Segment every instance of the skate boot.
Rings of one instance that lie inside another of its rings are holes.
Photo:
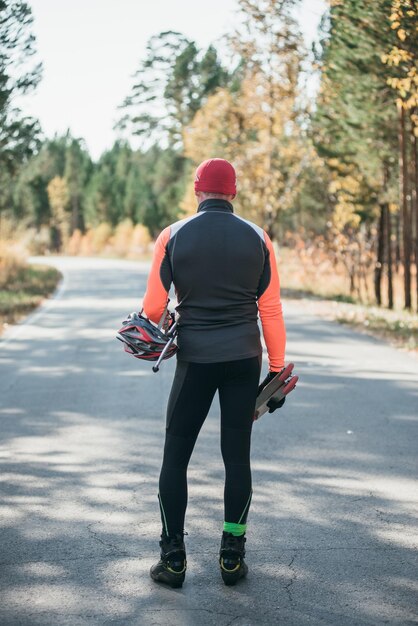
[[[248,571],[248,567],[244,561],[245,553],[245,545],[246,539],[244,535],[238,536],[234,536],[233,534],[224,531],[223,533],[220,551],[219,560],[222,578],[226,586],[235,585],[238,580],[246,576]]]
[[[183,534],[177,534],[170,537],[163,532],[159,544],[161,548],[161,554],[159,562],[152,566],[150,571],[150,575],[152,579],[158,582],[162,582],[167,584],[173,588],[177,588],[181,587],[185,579],[185,574],[187,565],[185,547],[183,538]]]

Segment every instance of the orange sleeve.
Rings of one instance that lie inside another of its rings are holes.
[[[282,311],[282,307],[280,297],[280,284],[279,277],[275,255],[272,243],[267,233],[264,233],[265,241],[269,254],[268,262],[270,265],[270,280],[268,286],[258,300],[258,308],[263,330],[264,339],[266,344],[269,360],[269,367],[270,371],[280,371],[284,366],[286,339],[286,334]]]
[[[170,227],[166,227],[160,234],[155,243],[151,268],[147,284],[146,292],[143,299],[143,309],[146,316],[152,321],[157,324],[159,323],[167,304],[168,296],[170,285],[164,284],[161,275],[161,271],[166,255],[166,246],[170,238]]]

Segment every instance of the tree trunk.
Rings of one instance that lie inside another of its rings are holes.
[[[395,219],[395,268],[396,274],[399,274],[400,265],[401,261],[400,242],[401,238],[400,229],[400,207],[396,214]]]
[[[411,308],[411,233],[410,225],[411,226],[408,198],[408,168],[407,164],[406,133],[406,126],[405,111],[402,102],[398,105],[399,115],[399,164],[400,190],[402,213],[403,264],[404,276],[404,301],[406,310]]]
[[[74,231],[78,228],[79,224],[79,202],[78,198],[75,194],[72,199],[71,205],[72,205],[71,217],[70,236],[72,235]]]
[[[383,265],[384,243],[384,228],[385,206],[384,204],[380,204],[380,214],[378,222],[377,245],[377,256],[375,265],[374,278],[374,287],[376,302],[379,307],[382,303],[381,294],[382,271]]]
[[[350,283],[349,290],[350,296],[354,296],[355,288],[355,279],[354,270],[351,268],[349,271],[349,279]]]
[[[388,308],[393,310],[393,264],[392,241],[391,242],[392,234],[391,215],[388,203],[384,204],[385,210],[385,226],[387,261],[387,277],[388,285],[387,283],[388,293]]]
[[[411,198],[412,196],[411,209],[411,223],[412,227],[415,226],[414,241],[414,248],[415,266],[416,272],[415,276],[416,288],[416,309],[418,312],[418,148],[417,144],[418,144],[417,138],[414,132],[414,126],[412,121],[411,135],[412,151],[412,191]],[[416,114],[416,108],[412,111]]]

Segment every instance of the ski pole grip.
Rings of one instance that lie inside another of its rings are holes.
[[[152,371],[156,374],[159,370],[159,367],[166,353],[171,346],[174,341],[175,337],[176,336],[172,336],[165,346],[160,355],[155,365],[155,366],[152,367]]]

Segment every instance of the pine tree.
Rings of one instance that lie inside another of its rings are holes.
[[[388,278],[388,304],[393,307],[392,288],[392,268],[391,221],[390,208],[397,200],[397,167],[395,154],[397,150],[396,113],[392,105],[392,96],[388,88],[381,56],[392,36],[388,19],[390,0],[375,0],[365,3],[360,0],[348,0],[343,2],[332,2],[324,24],[326,33],[322,41],[318,61],[321,72],[321,84],[313,126],[313,136],[318,152],[325,159],[333,178],[330,190],[334,198],[333,226],[330,233],[340,247],[342,240],[347,245],[357,245],[358,249],[373,242],[376,252],[375,275],[375,295],[377,302],[381,303],[382,264],[386,261]],[[374,243],[371,235],[376,231]]]
[[[83,205],[85,189],[91,170],[92,165],[90,157],[83,143],[80,139],[73,139],[68,134],[68,143],[65,154],[64,176],[68,190],[69,198],[69,204],[71,208],[70,235],[77,229],[84,230],[84,209]]]
[[[181,149],[182,128],[189,123],[208,95],[226,82],[228,74],[221,64],[214,46],[210,46],[204,56],[194,43],[179,32],[167,31],[152,37],[147,44],[147,56],[140,64],[131,93],[125,100],[121,108],[127,112],[119,122],[118,127],[142,138],[142,145],[146,147],[159,142],[175,149]]]
[[[29,5],[25,2],[14,0],[0,0],[0,211],[9,207],[12,200],[12,182],[20,167],[39,146],[39,138],[40,128],[38,123],[35,119],[23,116],[21,112],[13,103],[17,96],[26,94],[36,87],[41,77],[41,65],[37,63],[30,64],[35,52],[35,39],[31,29],[33,20]]]
[[[70,236],[71,216],[67,210],[68,204],[70,199],[68,186],[65,178],[56,175],[48,184],[47,189],[49,203],[51,210],[51,226],[53,230],[53,248],[59,250],[67,245]]]
[[[179,86],[179,90],[184,90],[184,82],[187,82],[187,76],[194,65],[194,58],[197,52],[193,43],[180,33],[172,31],[166,31],[150,38],[147,45],[147,53],[134,76],[134,84],[130,94],[124,101],[121,108],[127,112],[118,124],[118,128],[126,130],[142,139],[145,146],[168,138],[174,131],[178,117],[181,116],[182,103],[178,101],[177,93],[173,88],[172,82],[174,73],[179,76],[181,66],[187,75],[181,77],[183,84]]]
[[[395,90],[398,116],[400,200],[403,230],[403,255],[405,308],[411,308],[411,271],[413,236],[415,240],[415,251],[417,306],[418,309],[418,169],[417,148],[418,124],[418,4],[412,0],[392,0],[390,17],[391,27],[396,34],[396,42],[392,46],[389,52],[382,55],[382,61],[391,69],[391,75],[387,79],[387,84]]]

